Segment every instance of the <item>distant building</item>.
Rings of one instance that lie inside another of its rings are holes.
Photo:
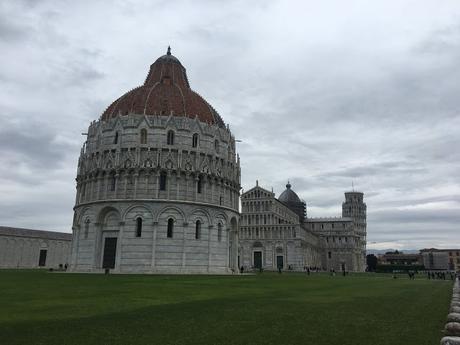
[[[363,201],[363,193],[354,191],[345,193],[345,201],[342,206],[342,217],[328,218],[307,218],[306,211],[306,205],[291,188],[291,184],[286,184],[286,189],[277,200],[274,193],[262,188],[256,183],[255,187],[242,194],[242,211],[240,221],[239,252],[239,264],[247,269],[256,268],[262,268],[266,270],[286,269],[301,270],[305,267],[316,267],[327,270],[365,271],[366,219],[366,205]]]
[[[69,263],[69,257],[71,244],[72,234],[68,233],[57,232],[6,227],[0,226],[0,268],[57,268],[61,265],[64,266]]]
[[[428,270],[449,270],[460,271],[460,249],[439,249],[431,248],[429,249],[424,249],[420,250],[424,266]]]
[[[405,254],[401,252],[397,252],[393,253],[388,253],[378,256],[378,263],[382,265],[395,265],[404,266],[423,265],[422,257],[421,254]]]

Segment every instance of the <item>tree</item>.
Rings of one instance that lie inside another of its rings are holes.
[[[373,254],[369,254],[366,256],[367,270],[367,271],[372,272],[374,272],[376,269],[378,260],[376,256]]]

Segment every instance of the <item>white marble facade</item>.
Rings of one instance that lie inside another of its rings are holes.
[[[302,202],[292,190],[289,183],[285,192],[289,192],[298,201],[288,205],[275,198],[275,194],[257,185],[241,195],[242,206],[239,241],[239,264],[246,270],[257,269],[261,267],[265,270],[276,270],[280,267],[285,270],[303,271],[306,267],[324,270],[349,271],[361,272],[365,270],[366,240],[366,205],[363,200],[363,192],[345,192],[345,201],[342,206],[342,217],[328,218],[309,218],[295,212],[302,209]]]
[[[92,122],[88,129],[87,140],[82,149],[78,165],[76,203],[74,211],[71,271],[99,272],[106,268],[123,273],[228,273],[237,270],[237,247],[239,214],[240,164],[235,149],[235,140],[229,129],[207,103],[190,91],[184,68],[168,51],[168,55],[160,58],[152,65],[145,85],[147,98],[145,105],[140,108],[143,113],[128,111],[110,116],[103,115],[100,120]],[[162,106],[176,106],[177,111],[186,111],[186,106],[204,112],[199,106],[205,105],[216,120],[208,122],[209,114],[199,113],[195,116],[178,114],[171,110],[148,113],[148,106],[155,106],[155,101]],[[150,93],[161,86],[162,90],[156,97],[162,98],[157,101]],[[160,81],[148,85],[149,78],[158,76]],[[186,105],[192,95],[196,98],[193,104]],[[182,87],[181,95],[172,94]]]

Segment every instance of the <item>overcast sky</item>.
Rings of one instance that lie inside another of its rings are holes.
[[[308,217],[340,216],[344,192],[351,189],[352,180],[356,189],[364,192],[368,210],[368,248],[416,249],[426,247],[460,247],[460,1],[254,1],[15,1],[0,2],[0,225],[71,232],[77,160],[89,122],[97,119],[108,105],[125,92],[143,83],[151,63],[165,53],[168,45],[186,68],[191,86],[213,105],[236,136],[242,165],[242,185],[246,190],[254,186],[257,178],[261,186],[281,194],[288,179],[299,196],[307,202]]]

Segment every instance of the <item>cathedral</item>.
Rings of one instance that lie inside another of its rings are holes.
[[[363,200],[363,193],[354,191],[346,192],[344,201],[342,205],[342,217],[326,218],[308,218],[306,212],[306,205],[292,189],[290,182],[286,186],[286,190],[276,199],[274,193],[262,188],[256,183],[255,187],[241,194],[242,206],[239,234],[239,263],[243,270],[259,269],[270,270],[284,269],[298,271],[309,269],[344,271],[365,271],[366,241],[366,205]]]
[[[167,53],[159,58],[151,65],[144,84],[129,91],[111,103],[98,119],[90,123],[78,162],[72,238],[69,270],[76,272],[102,272],[108,269],[118,273],[227,274],[249,269],[280,269],[301,270],[307,266],[325,269],[364,271],[366,224],[366,206],[363,201],[363,192],[346,192],[341,218],[307,218],[306,206],[288,184],[278,199],[270,192],[257,185],[240,197],[241,183],[240,159],[235,150],[235,138],[216,110],[201,96],[191,89],[185,68],[169,49]]]

